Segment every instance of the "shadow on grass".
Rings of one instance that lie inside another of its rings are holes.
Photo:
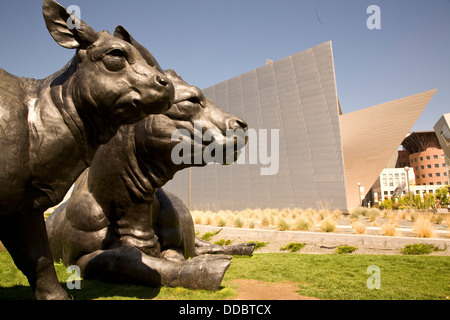
[[[124,299],[153,299],[158,296],[161,287],[147,287],[134,285],[106,283],[92,280],[81,280],[81,289],[68,289],[66,283],[62,281],[61,285],[67,292],[70,298],[74,300],[96,300],[113,299],[117,300]],[[0,300],[36,300],[30,286],[17,285],[10,287],[0,287]]]
[[[34,294],[32,292],[31,288],[28,286],[16,285],[18,286],[8,287],[0,287],[0,300],[35,300]]]

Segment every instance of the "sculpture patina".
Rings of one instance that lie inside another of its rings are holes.
[[[165,112],[173,103],[174,87],[159,67],[143,57],[140,49],[131,44],[131,37],[124,28],[118,26],[114,36],[105,31],[97,32],[80,19],[78,28],[70,28],[67,23],[71,19],[77,19],[55,1],[47,0],[43,3],[44,20],[51,35],[62,47],[77,49],[74,58],[59,71],[43,80],[20,78],[0,69],[0,163],[0,239],[11,255],[16,265],[26,276],[35,294],[38,299],[67,299],[68,295],[60,285],[55,272],[43,217],[44,210],[59,203],[75,180],[90,163],[98,147],[114,136],[120,125],[135,123],[149,114]]]
[[[201,90],[186,83],[174,71],[170,70],[165,73],[175,86],[175,103],[165,114],[153,115],[135,124],[121,127],[116,136],[98,150],[91,167],[84,172],[76,182],[70,199],[55,210],[46,221],[50,244],[55,260],[61,259],[67,265],[75,264],[80,267],[83,277],[109,281],[132,282],[150,286],[179,286],[196,289],[217,290],[230,263],[230,256],[222,254],[252,254],[255,244],[243,244],[225,247],[208,243],[195,237],[194,226],[190,212],[178,197],[160,188],[178,171],[189,166],[205,166],[205,161],[195,164],[193,152],[190,164],[175,164],[171,158],[173,147],[180,142],[171,140],[173,131],[183,129],[190,134],[192,147],[194,142],[195,121],[201,121],[204,130],[214,129],[222,135],[224,143],[220,148],[232,148],[233,162],[237,159],[239,152],[245,145],[245,137],[238,134],[247,131],[247,124],[242,120],[221,110],[210,100],[205,98]],[[212,142],[203,141],[202,151]],[[225,139],[232,139],[233,143],[226,145]],[[235,134],[227,137],[227,131]]]

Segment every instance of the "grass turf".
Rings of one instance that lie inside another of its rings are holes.
[[[230,299],[237,295],[236,286],[231,282],[236,279],[252,279],[271,282],[289,281],[299,283],[299,294],[324,299],[391,299],[400,300],[423,299],[448,299],[450,295],[450,281],[448,277],[450,270],[450,256],[354,255],[323,254],[321,255],[282,253],[257,253],[250,257],[234,257],[230,267],[225,276],[220,290],[213,292],[180,288],[153,288],[124,284],[109,284],[93,281],[81,280],[81,290],[68,290],[70,296],[77,300],[96,299],[206,299]],[[0,251],[0,299],[33,299],[27,280],[14,265],[8,253]],[[367,282],[369,275],[366,268],[374,264],[380,268],[380,289],[368,289]],[[55,264],[58,276],[64,288],[68,288],[65,283],[70,275],[62,264]]]

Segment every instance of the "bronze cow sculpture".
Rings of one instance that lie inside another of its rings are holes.
[[[130,41],[131,37],[123,27],[117,27],[114,36],[105,31],[96,32],[83,21],[79,20],[79,28],[70,28],[66,22],[70,19],[76,19],[55,1],[47,0],[43,4],[44,20],[51,35],[61,46],[78,50],[72,60],[58,72],[42,80],[19,78],[0,69],[0,146],[2,152],[0,156],[0,239],[11,255],[16,265],[26,276],[37,299],[68,299],[67,293],[60,285],[55,272],[43,217],[44,210],[59,203],[76,179],[90,164],[98,147],[114,136],[121,125],[135,123],[150,114],[164,112],[172,105],[174,97],[173,86],[158,65],[151,64]]]
[[[185,129],[193,138],[195,121],[201,121],[204,129],[217,129],[225,138],[227,130],[244,133],[248,125],[242,120],[221,110],[197,88],[187,84],[171,69],[166,74],[175,86],[175,103],[165,114],[153,115],[133,125],[123,126],[116,136],[98,150],[91,167],[84,172],[76,182],[70,199],[55,210],[46,221],[50,244],[55,260],[61,259],[65,265],[79,265],[83,277],[112,281],[131,282],[152,286],[180,286],[196,289],[217,290],[229,265],[231,257],[223,254],[252,254],[255,244],[244,244],[224,247],[203,242],[195,238],[193,221],[189,211],[176,196],[165,192],[160,188],[179,171],[192,165],[203,166],[207,163],[175,164],[171,158],[172,148],[180,142],[170,138],[176,129]],[[239,151],[245,146],[245,138],[237,134],[232,137],[231,151],[235,162]],[[211,142],[205,142],[200,148],[205,149]]]

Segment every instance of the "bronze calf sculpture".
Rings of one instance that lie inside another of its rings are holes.
[[[164,112],[172,105],[174,97],[173,86],[157,65],[151,65],[131,43],[131,37],[123,27],[117,27],[114,36],[105,31],[96,32],[84,22],[78,19],[79,28],[70,28],[67,23],[69,18],[74,19],[61,5],[51,0],[45,0],[43,6],[44,21],[52,37],[63,47],[77,49],[74,58],[59,71],[43,80],[19,78],[0,69],[0,147],[2,151],[0,158],[0,239],[11,255],[16,265],[26,276],[37,299],[69,299],[67,294],[57,279],[49,246],[43,214],[46,209],[59,203],[74,182],[90,163],[97,149],[115,135],[120,125],[135,123],[150,114]]]
[[[178,129],[185,129],[193,138],[195,121],[202,121],[203,129],[217,129],[224,138],[228,130],[240,130],[243,134],[248,128],[244,121],[217,108],[211,100],[205,98],[198,88],[189,85],[170,69],[166,74],[175,86],[175,103],[165,114],[153,115],[133,125],[123,126],[115,137],[99,149],[90,168],[85,171],[76,182],[70,199],[55,210],[46,221],[51,247],[55,260],[61,259],[65,265],[79,265],[83,277],[110,281],[131,282],[151,286],[180,286],[196,289],[217,290],[230,263],[230,256],[220,254],[252,254],[254,247],[253,243],[226,247],[205,243],[195,238],[193,221],[189,211],[176,196],[164,192],[161,188],[177,171],[193,165],[204,166],[205,162],[194,164],[175,164],[171,158],[171,150],[180,142],[171,140],[172,133]],[[237,159],[238,151],[245,146],[245,139],[237,136],[231,136],[232,142],[233,162]],[[204,149],[211,143],[205,141],[200,149]],[[196,242],[202,247],[195,247]],[[213,255],[204,253],[218,253]]]

